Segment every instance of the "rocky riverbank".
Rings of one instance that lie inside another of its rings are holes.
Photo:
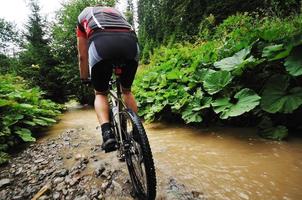
[[[0,168],[1,173],[0,178],[0,193],[1,199],[11,199],[16,200],[31,199],[35,200],[52,199],[80,200],[111,199],[134,199],[131,195],[131,186],[126,169],[126,165],[117,161],[115,153],[105,154],[100,150],[100,146],[93,136],[86,136],[84,128],[65,130],[59,137],[45,139],[30,145],[24,150],[13,157],[7,165]],[[163,179],[168,179],[160,181],[162,184],[158,185],[158,195],[157,199],[204,199],[201,193],[192,191],[188,192],[184,185],[179,184],[172,178],[167,178],[157,177],[158,180]]]

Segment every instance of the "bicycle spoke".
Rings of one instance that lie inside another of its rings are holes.
[[[141,134],[145,134],[145,132],[139,132],[144,131],[141,126],[137,126],[136,122],[130,117],[136,117],[134,113],[128,113],[126,112],[122,114],[121,121],[121,128],[125,141],[124,141],[126,149],[126,161],[134,190],[135,190],[136,194],[139,199],[154,199],[156,194],[156,183],[154,167],[152,155],[149,149],[146,155],[146,149],[144,150],[147,140],[141,137]],[[147,167],[146,164],[150,164]],[[145,158],[143,157],[148,156]]]

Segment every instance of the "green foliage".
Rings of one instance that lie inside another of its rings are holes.
[[[211,95],[212,95],[220,91],[228,85],[232,80],[232,76],[230,72],[226,71],[218,71],[214,72],[211,72],[206,74],[203,81],[203,85],[206,91]]]
[[[274,75],[274,76],[270,78],[265,86],[263,91],[262,98],[261,106],[264,111],[271,113],[281,112],[282,113],[291,113],[302,105],[302,87],[294,87],[289,88],[289,83],[290,77],[283,75]]]
[[[234,117],[239,116],[246,112],[248,112],[255,108],[260,102],[261,97],[259,96],[252,90],[245,88],[235,94],[234,98],[237,102],[236,103],[232,103],[230,98],[224,98],[215,100],[212,104],[215,113],[220,114],[220,118],[222,119],[226,119],[230,117]]]
[[[16,72],[18,75],[23,77],[30,82],[33,86],[37,86],[46,92],[45,96],[57,102],[63,102],[67,100],[65,96],[66,92],[64,87],[62,87],[60,75],[58,68],[56,67],[57,63],[51,51],[49,34],[47,34],[49,28],[45,25],[49,23],[40,15],[40,6],[36,0],[31,0],[29,3],[29,7],[31,11],[27,22],[25,26],[25,32],[24,30],[22,45],[21,43],[22,50],[19,54],[17,63]]]
[[[271,119],[267,117],[263,117],[263,118],[259,124],[258,126],[259,130],[259,133],[262,137],[275,140],[281,140],[287,137],[288,135],[288,129],[284,126],[274,126],[274,125]]]
[[[279,116],[273,114],[278,112],[284,114],[300,112],[302,103],[301,98],[302,93],[301,82],[301,53],[302,15],[282,19],[269,18],[261,19],[245,14],[238,14],[230,17],[218,26],[209,28],[213,36],[207,35],[207,42],[203,38],[194,44],[187,43],[173,45],[156,49],[150,59],[150,64],[139,72],[133,88],[140,106],[139,114],[149,120],[155,120],[171,114],[181,117],[185,123],[198,123],[218,120],[218,117],[212,117],[216,114],[222,120],[245,117],[260,117],[269,114],[275,124],[265,128],[263,136],[273,139],[282,139],[287,135],[286,122],[278,121]],[[273,29],[276,34],[265,35]],[[253,120],[255,124],[261,120]],[[204,26],[207,30],[210,26]]]
[[[287,57],[289,54],[291,49],[289,48],[284,49],[284,45],[282,44],[278,44],[276,45],[266,46],[263,50],[262,57],[266,58],[270,61],[278,60]]]
[[[245,48],[240,51],[234,54],[233,56],[225,58],[219,61],[214,63],[214,66],[222,70],[231,71],[238,68],[242,68],[248,64],[249,64],[256,61],[255,60],[253,56],[247,57],[250,53],[250,48]]]
[[[18,33],[14,26],[15,26],[13,23],[9,22],[4,19],[0,18],[0,54],[7,54],[10,52],[6,52],[7,48],[9,45],[10,44],[18,42]]]
[[[6,151],[9,147],[15,144],[18,139],[28,143],[36,140],[32,135],[32,131],[40,127],[46,127],[52,125],[56,122],[55,118],[60,114],[61,106],[49,100],[43,99],[43,93],[40,89],[29,87],[25,81],[21,77],[17,77],[10,75],[0,75],[0,119],[1,117],[0,126],[0,147],[1,157],[7,155],[2,153],[2,151]]]
[[[265,138],[276,140],[281,140],[287,137],[288,135],[288,129],[284,126],[275,126],[277,127],[272,127],[265,129],[260,132],[260,135]]]
[[[162,44],[167,45],[172,37],[175,42],[188,41],[195,41],[197,35],[202,39],[208,40],[216,32],[216,36],[226,34],[232,37],[241,37],[240,44],[238,40],[227,41],[234,43],[229,43],[228,47],[233,48],[238,51],[248,44],[255,36],[256,31],[252,29],[254,24],[254,19],[246,14],[240,21],[235,13],[254,13],[254,15],[263,17],[268,16],[262,23],[266,28],[271,21],[271,17],[274,16],[284,17],[297,14],[301,11],[301,1],[299,0],[246,0],[198,0],[138,0],[139,39],[142,49],[144,63],[148,63],[149,53]],[[269,37],[269,35],[279,35],[278,25],[269,31],[263,33],[263,37]],[[219,30],[215,31],[215,26],[223,22],[226,25],[218,27]],[[288,32],[292,32],[289,28]],[[148,47],[145,52],[145,47]]]
[[[292,51],[284,64],[286,66],[286,70],[293,76],[298,76],[302,75],[302,45],[301,45],[292,50]]]
[[[4,152],[3,153],[0,149],[0,165],[6,163],[9,159],[10,158],[8,154]]]

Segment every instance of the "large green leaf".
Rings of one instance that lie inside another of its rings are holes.
[[[58,122],[54,119],[45,117],[38,117],[41,119],[46,121],[50,123],[55,123]]]
[[[210,95],[217,93],[230,83],[232,79],[232,76],[230,72],[226,71],[215,71],[217,72],[212,72],[205,76],[203,83],[205,89]]]
[[[201,122],[203,120],[201,116],[201,113],[200,112],[196,112],[192,111],[192,109],[189,105],[186,110],[182,112],[182,119],[184,119],[184,120],[188,125],[188,123],[192,123],[195,122],[193,123]]]
[[[271,113],[281,112],[282,113],[291,113],[299,107],[302,103],[302,88],[300,87],[296,87],[291,89],[287,88],[289,87],[289,77],[284,75],[276,75],[272,77],[268,80],[268,81],[264,88],[262,95],[261,106],[264,111]]]
[[[22,128],[18,130],[17,129],[16,134],[17,134],[21,137],[23,141],[28,142],[32,142],[36,141],[36,139],[30,135],[32,135],[32,134],[30,130],[28,129]]]
[[[220,114],[220,118],[222,119],[226,119],[230,117],[233,117],[238,116],[246,112],[248,112],[255,108],[260,102],[260,96],[257,95],[253,90],[245,88],[235,94],[234,98],[237,100],[237,103],[232,103],[229,98],[224,98],[216,100],[212,103],[212,107],[214,108],[215,113]]]
[[[16,113],[15,114],[13,113],[9,113],[11,114],[7,114],[3,119],[3,124],[8,127],[13,125],[17,123],[22,119],[24,118],[24,115]]]
[[[167,73],[166,79],[167,78],[169,80],[178,80],[182,78],[183,77],[183,73],[177,69],[175,69]]]
[[[277,140],[281,140],[287,137],[288,135],[288,129],[284,126],[277,126],[275,127],[271,127],[264,129],[260,131],[260,135],[265,138],[270,139]]]
[[[266,58],[270,61],[276,60],[284,58],[288,56],[290,52],[292,47],[290,46],[286,47],[282,44],[276,44],[278,45],[274,45],[268,46],[264,48],[262,53],[262,57]]]
[[[12,104],[12,102],[8,100],[4,99],[0,99],[0,107],[2,107]]]
[[[47,120],[37,118],[33,118],[33,120],[32,121],[37,124],[42,126],[46,126],[50,125],[49,122],[45,121]]]
[[[302,46],[297,46],[299,47],[294,48],[291,52],[289,56],[284,64],[286,66],[286,70],[293,76],[298,76],[302,75]]]
[[[250,48],[245,48],[235,54],[231,57],[228,57],[214,63],[214,66],[219,69],[227,71],[231,71],[238,68],[242,68],[244,66],[248,64],[256,61],[254,57],[252,56],[251,56],[247,58],[248,55],[250,54],[251,50]]]

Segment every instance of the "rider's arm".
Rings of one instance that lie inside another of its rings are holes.
[[[88,41],[84,34],[83,35],[78,33],[77,36],[78,36],[77,39],[78,57],[79,62],[80,78],[83,79],[88,79],[89,75],[88,58]]]

